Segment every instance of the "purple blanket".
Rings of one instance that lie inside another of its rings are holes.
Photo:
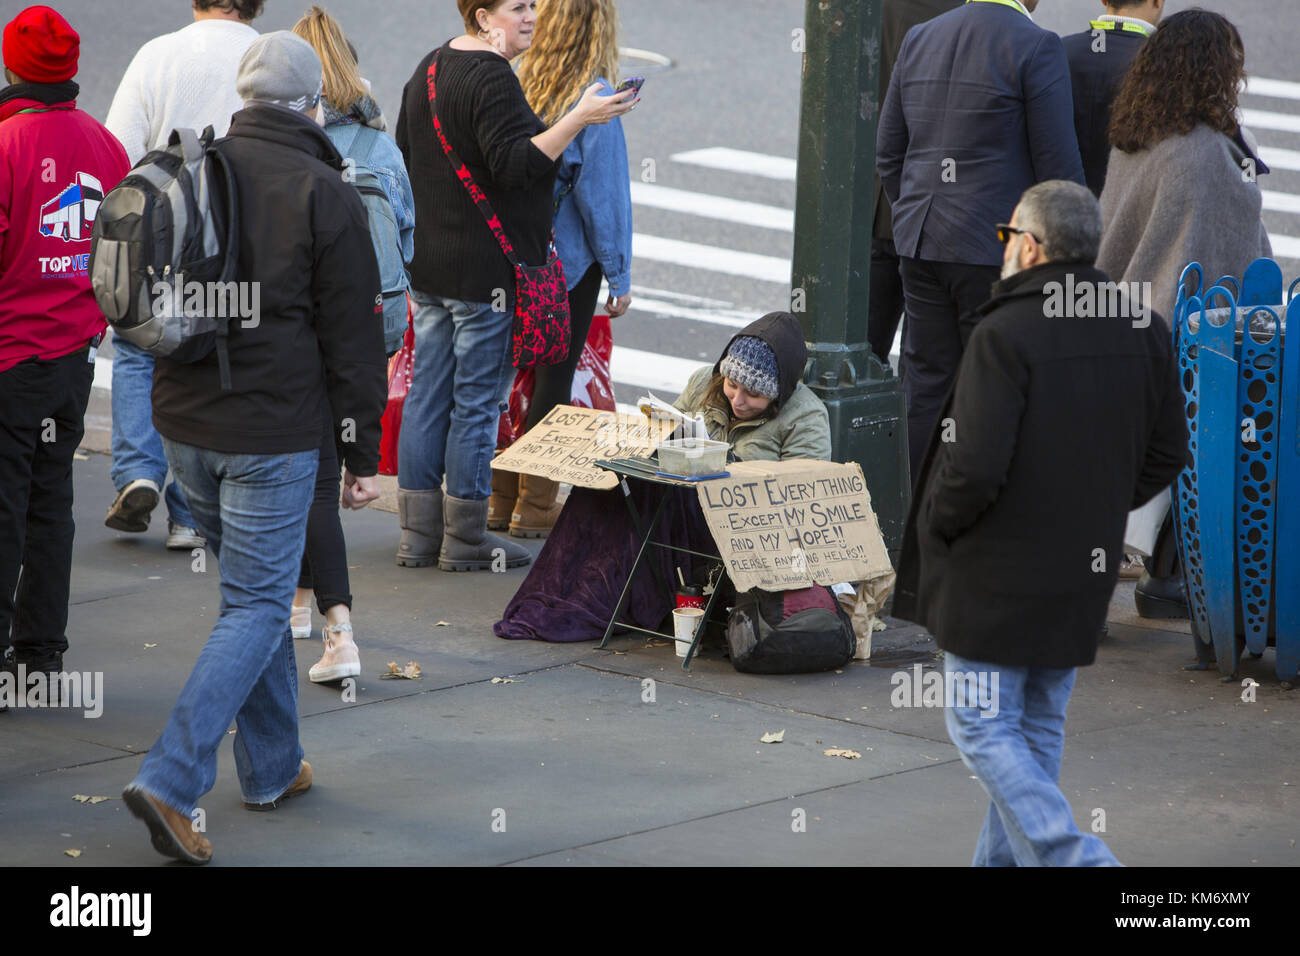
[[[633,563],[639,542],[620,490],[603,491],[575,488],[533,566],[493,630],[501,638],[569,642],[601,639]],[[680,567],[688,582],[706,562],[691,555],[650,547],[638,573],[621,621],[656,629],[675,606],[676,567]],[[699,507],[696,491],[635,481],[631,483],[633,501],[642,522],[648,522],[663,495],[670,496],[652,540],[714,554],[717,550]],[[659,567],[664,585],[659,585],[649,566],[652,561]]]

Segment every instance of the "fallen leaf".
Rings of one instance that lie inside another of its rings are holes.
[[[843,757],[847,759],[858,759],[861,755],[859,752],[847,749],[833,748],[824,750],[824,755],[834,757]]]
[[[421,667],[416,662],[408,662],[405,666],[399,667],[396,662],[388,662],[387,666],[388,671],[380,675],[381,679],[422,679]]]
[[[65,855],[70,857],[75,858],[79,857],[82,853],[82,851],[75,849],[67,849],[63,851]]]
[[[158,646],[157,643],[146,643],[143,645],[145,649],[149,649]]]
[[[93,805],[112,799],[106,796],[91,796],[83,794],[77,794],[73,796],[74,800],[80,803],[89,803]]]
[[[783,741],[785,730],[783,729],[775,733],[771,732],[765,733],[760,737],[760,743],[778,743]]]
[[[88,460],[88,456],[83,454],[79,452],[74,452],[73,460]]]
[[[450,626],[450,622],[443,620],[439,620],[441,621],[436,622],[435,627],[441,627]]]
[[[511,678],[492,677],[491,682],[495,684],[499,684],[519,682],[518,680]]]

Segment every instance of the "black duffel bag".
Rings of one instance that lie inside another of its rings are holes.
[[[840,607],[831,589],[820,585],[798,590],[777,592],[754,589],[738,594],[728,620],[726,636],[733,665],[740,672],[771,674],[818,672],[843,667],[852,657],[856,642],[850,618]]]

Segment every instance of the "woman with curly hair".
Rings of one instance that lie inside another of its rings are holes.
[[[1232,23],[1217,13],[1193,8],[1165,19],[1136,57],[1114,104],[1110,129],[1111,155],[1102,195],[1103,237],[1096,265],[1115,280],[1151,282],[1153,302],[1143,302],[1171,323],[1178,278],[1189,261],[1200,261],[1209,280],[1227,274],[1241,276],[1252,259],[1271,254],[1271,246],[1261,220],[1262,195],[1254,175],[1267,172],[1237,119],[1237,94],[1245,75],[1245,54],[1240,35]]]
[[[1179,276],[1189,262],[1199,261],[1209,282],[1222,275],[1242,276],[1251,260],[1271,255],[1271,245],[1261,220],[1262,194],[1254,176],[1268,172],[1237,119],[1237,96],[1245,75],[1244,45],[1236,28],[1222,15],[1194,8],[1166,18],[1137,55],[1114,104],[1110,129],[1111,153],[1102,195],[1103,234],[1096,265],[1115,281],[1150,283],[1151,294],[1140,303],[1172,323]],[[1166,518],[1151,558],[1129,558],[1135,572],[1145,564],[1135,588],[1135,601],[1142,616],[1188,617],[1171,519]]]
[[[630,303],[632,212],[627,151],[621,122],[617,117],[606,124],[586,127],[562,153],[555,184],[555,240],[568,287],[572,334],[569,354],[561,364],[536,368],[535,386],[525,428],[530,430],[558,404],[569,404],[574,373],[592,322],[603,275],[609,285],[609,301],[604,305],[612,318],[624,314]],[[612,93],[618,75],[617,14],[614,0],[541,0],[532,44],[517,61],[517,74],[530,107],[545,123],[553,124],[572,109],[590,83],[599,81],[602,93]],[[546,537],[558,516],[556,482],[533,476],[494,471],[488,527],[519,537]]]

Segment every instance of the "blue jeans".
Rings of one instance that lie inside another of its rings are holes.
[[[945,673],[997,674],[997,704],[982,717],[977,702],[963,701],[960,694],[945,709],[947,729],[966,766],[974,772],[991,799],[973,858],[973,866],[1120,866],[1103,841],[1077,830],[1070,805],[1058,787],[1063,746],[1066,711],[1076,674],[1076,669],[1016,668],[964,659],[949,652],[945,654]]]
[[[413,291],[415,346],[411,385],[404,403],[398,455],[399,487],[408,491],[440,489],[445,476],[447,493],[459,499],[486,500],[491,494],[491,467],[500,415],[505,412],[514,375],[509,353],[514,313],[494,311],[490,304],[466,302]]]
[[[177,483],[166,484],[168,468],[161,437],[152,424],[152,388],[154,357],[116,334],[113,339],[112,387],[111,391],[112,437],[111,441],[112,463],[110,473],[115,489],[119,492],[131,481],[142,478],[152,480],[163,490],[170,521],[185,527],[195,527],[195,521]]]
[[[298,733],[297,676],[289,618],[304,545],[307,518],[316,478],[319,449],[278,455],[226,454],[164,439],[165,451],[220,569],[222,602],[219,617],[158,741],[148,753],[134,782],[160,801],[187,815],[216,781],[217,751],[233,719],[237,725],[234,753],[243,799],[253,804],[275,801],[299,775],[302,756]]]

